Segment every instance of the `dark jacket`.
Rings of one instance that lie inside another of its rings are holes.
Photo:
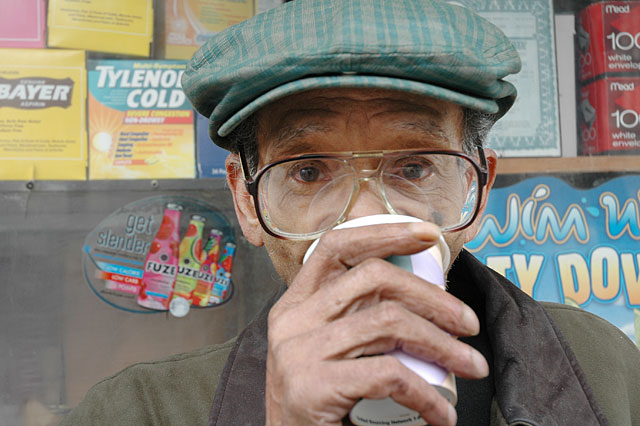
[[[491,426],[522,425],[550,426],[555,425],[588,426],[593,425],[640,426],[640,351],[621,331],[601,318],[579,309],[561,305],[535,302],[515,286],[477,261],[472,255],[463,251],[449,274],[449,279],[462,279],[477,287],[484,298],[486,322],[493,353],[493,368],[496,392],[491,409]],[[223,426],[264,425],[264,397],[267,314],[279,293],[235,340],[155,362],[136,364],[100,382],[91,389],[81,404],[63,420],[62,425],[206,425]]]

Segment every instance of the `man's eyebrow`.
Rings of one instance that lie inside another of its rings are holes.
[[[434,106],[415,103],[402,100],[395,100],[391,102],[397,107],[392,110],[392,113],[410,113],[412,117],[393,120],[389,122],[390,126],[403,131],[409,130],[421,133],[429,138],[441,141],[448,146],[450,142],[449,137],[439,122],[443,117],[443,112]]]
[[[326,132],[331,128],[325,124],[315,123],[310,123],[300,126],[288,126],[278,129],[275,135],[274,142],[276,147],[283,143],[289,142],[293,140],[302,138],[311,133],[319,133]]]
[[[277,129],[272,138],[272,149],[280,154],[293,155],[302,152],[307,152],[311,146],[304,142],[305,139],[308,135],[316,133],[325,133],[330,131],[331,127],[327,125],[319,123],[310,123],[299,126],[287,126]]]
[[[442,142],[447,145],[451,143],[448,135],[439,123],[435,120],[430,118],[425,117],[423,118],[418,118],[410,120],[401,120],[390,123],[394,128],[401,130],[408,130],[421,133],[431,139],[435,139]]]

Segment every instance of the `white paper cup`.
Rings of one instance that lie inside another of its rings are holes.
[[[418,413],[397,403],[390,398],[378,400],[362,399],[350,411],[350,420],[354,425],[361,426],[376,424],[401,424],[407,426],[421,426],[427,424]],[[441,236],[438,244],[422,252],[407,256],[392,256],[386,259],[392,263],[415,274],[434,285],[445,289],[444,271],[448,268],[450,260],[450,254],[448,246]],[[395,357],[406,366],[436,388],[451,404],[455,405],[457,401],[457,394],[454,375],[438,365],[412,356],[399,350],[387,353]],[[410,216],[385,214],[361,217],[341,224],[334,229],[351,228],[376,224],[418,222],[423,221]],[[318,240],[312,243],[304,257],[303,262],[307,260],[316,247]]]

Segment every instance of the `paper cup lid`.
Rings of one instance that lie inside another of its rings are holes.
[[[344,222],[335,227],[334,229],[344,229],[379,224],[403,223],[422,222],[422,220],[411,216],[391,214],[378,214],[376,215],[363,216],[355,219]],[[443,269],[444,271],[449,266],[450,258],[450,250],[441,234],[438,244],[441,253]],[[302,262],[305,263],[317,245],[319,241],[317,238],[311,245],[305,254]]]

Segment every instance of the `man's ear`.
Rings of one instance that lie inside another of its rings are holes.
[[[227,175],[227,180],[232,194],[236,215],[243,233],[249,242],[257,246],[262,246],[264,243],[262,237],[262,229],[253,203],[253,199],[246,189],[244,176],[242,170],[239,156],[236,154],[229,154],[226,159],[225,164]]]
[[[495,181],[498,157],[495,151],[488,148],[484,148],[484,151],[487,163],[488,174],[487,181],[477,216],[475,220],[469,227],[464,230],[465,234],[465,243],[471,241],[476,235],[479,230],[483,215],[487,205],[487,203],[491,189]]]

